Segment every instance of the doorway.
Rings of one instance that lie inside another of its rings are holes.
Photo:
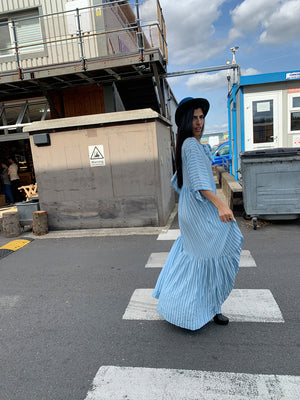
[[[281,112],[282,108],[281,101],[281,94],[278,92],[263,92],[265,93],[246,94],[244,99],[245,109],[245,150],[247,151],[259,149],[276,148],[282,146],[282,136],[279,128],[282,126],[281,118]]]

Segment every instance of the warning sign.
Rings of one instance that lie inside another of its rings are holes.
[[[91,167],[104,166],[105,166],[105,161],[104,150],[103,145],[91,145],[93,146],[88,146],[89,148],[89,158]]]

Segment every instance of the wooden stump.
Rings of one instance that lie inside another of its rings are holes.
[[[7,238],[19,236],[21,233],[21,229],[20,225],[18,212],[5,212],[2,214],[3,222],[2,222],[4,234]]]
[[[36,211],[34,212],[33,213],[33,234],[36,235],[43,235],[48,233],[48,229],[47,212],[45,211]]]

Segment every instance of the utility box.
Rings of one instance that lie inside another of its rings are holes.
[[[150,109],[98,114],[34,122],[23,130],[30,131],[30,140],[41,209],[47,212],[49,230],[116,228],[151,226],[165,226],[175,203],[174,192],[170,182],[173,173],[172,164],[170,121]],[[47,132],[50,136],[50,146],[36,146],[32,137]]]
[[[263,219],[272,219],[276,220],[285,219],[295,219],[300,217],[300,148],[276,148],[243,152],[240,154],[243,192],[243,198],[245,211],[253,220],[255,229],[255,220],[258,216]]]

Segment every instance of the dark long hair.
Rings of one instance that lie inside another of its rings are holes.
[[[192,127],[194,114],[194,110],[195,109],[191,108],[184,113],[182,117],[178,126],[177,136],[176,149],[175,159],[177,174],[177,179],[178,187],[181,188],[183,183],[182,166],[181,150],[184,140],[189,137],[193,137],[193,131]]]

